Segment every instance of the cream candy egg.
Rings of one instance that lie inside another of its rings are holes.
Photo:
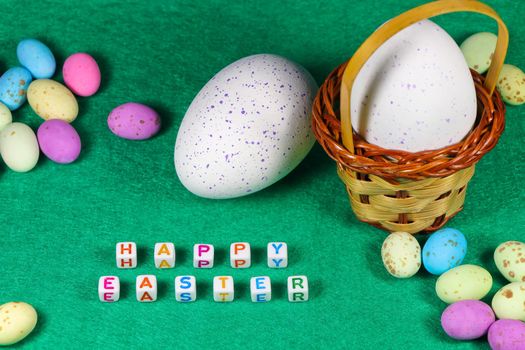
[[[12,114],[8,107],[4,104],[1,101],[0,103],[0,131],[6,126],[12,122]]]
[[[38,161],[40,151],[36,135],[30,127],[22,123],[17,122],[7,125],[0,133],[0,155],[9,168],[17,172],[27,172],[34,168]]]
[[[459,266],[447,271],[439,277],[436,283],[436,293],[441,300],[447,303],[451,303],[463,300],[479,300],[486,296],[492,287],[493,280],[489,272],[483,268],[475,265],[466,264]]]
[[[473,127],[476,117],[477,106],[475,89],[472,77],[464,57],[457,44],[441,27],[430,21],[424,20],[404,29],[385,42],[368,60],[357,76],[351,94],[351,106],[352,124],[355,130],[370,143],[389,149],[413,152],[438,149],[461,141]]]
[[[416,274],[419,270],[421,266],[421,249],[419,243],[411,234],[404,232],[394,232],[386,238],[383,244],[381,252],[383,263],[388,272],[393,276],[399,278],[407,278]]]
[[[29,304],[21,302],[11,302],[1,305],[0,306],[0,345],[11,345],[20,341],[32,332],[36,325],[38,316],[34,308]]]
[[[492,307],[496,315],[500,319],[511,319],[525,321],[525,282],[513,282],[501,288],[494,296],[492,300]]]
[[[514,241],[509,241],[501,244],[497,247],[494,253],[494,260],[498,269],[507,280],[511,282],[525,282],[525,243]]]
[[[243,58],[222,69],[205,85],[193,100],[182,121],[176,140],[174,158],[177,175],[184,186],[198,196],[215,199],[239,197],[256,192],[273,184],[285,176],[301,162],[313,146],[315,140],[311,128],[311,106],[318,87],[312,76],[298,64],[277,55],[262,54]]]

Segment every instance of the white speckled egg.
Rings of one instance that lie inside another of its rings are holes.
[[[227,66],[214,76],[201,90],[194,99],[187,111],[179,129],[175,146],[175,168],[180,181],[190,191],[198,196],[215,199],[239,197],[253,193],[269,186],[285,176],[301,162],[313,146],[315,140],[311,128],[311,106],[318,87],[311,75],[301,66],[281,56],[262,54],[243,58]]]
[[[525,282],[525,243],[514,241],[508,241],[499,245],[494,252],[494,260],[498,269],[507,280],[511,282]]]
[[[384,148],[414,152],[441,148],[461,141],[471,129],[475,121],[477,108],[474,84],[466,61],[458,46],[446,31],[431,21],[425,20],[404,29],[385,42],[368,60],[357,76],[352,89],[351,100],[352,124],[355,130],[369,142]]]
[[[492,307],[496,315],[500,319],[511,319],[525,321],[525,282],[513,282],[501,288],[494,296],[492,302]]]
[[[419,271],[421,264],[421,249],[419,243],[411,234],[404,232],[394,232],[386,238],[383,244],[381,252],[383,263],[388,272],[393,276],[399,278],[407,278],[413,276]]]

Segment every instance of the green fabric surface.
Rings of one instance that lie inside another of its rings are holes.
[[[420,0],[394,1],[189,1],[38,1],[3,1],[0,25],[0,72],[16,64],[16,46],[22,38],[35,37],[46,42],[55,54],[59,69],[68,55],[81,51],[91,53],[99,62],[103,78],[101,90],[93,97],[79,99],[80,115],[73,124],[82,138],[83,148],[80,159],[71,165],[58,165],[42,156],[35,170],[22,175],[0,165],[0,303],[18,300],[33,304],[41,318],[33,334],[13,348],[34,349],[137,349],[141,348],[222,349],[489,349],[486,340],[459,342],[446,337],[440,326],[439,318],[445,306],[434,293],[435,277],[423,271],[409,280],[398,280],[388,275],[381,262],[380,247],[386,233],[355,220],[333,162],[317,144],[301,165],[282,181],[258,193],[234,200],[207,200],[192,195],[178,182],[173,163],[173,149],[178,127],[193,97],[217,71],[239,58],[256,53],[276,53],[304,65],[320,84],[332,69],[350,57],[359,44],[384,21],[424,1]],[[464,231],[470,247],[465,262],[483,265],[493,274],[495,284],[486,301],[505,283],[491,258],[496,245],[507,240],[524,240],[523,141],[525,107],[508,107],[506,130],[497,147],[481,160],[468,190],[465,208],[449,225]],[[106,123],[107,115],[115,106],[130,101],[143,102],[157,109],[164,123],[159,136],[142,142],[123,140],[110,133]],[[511,37],[507,62],[525,68],[525,13],[523,1],[488,0],[507,23]],[[436,19],[459,42],[476,31],[496,31],[495,23],[477,14],[452,14]],[[143,305],[135,300],[134,280],[138,274],[154,273],[159,281],[159,300]],[[114,244],[119,241],[135,241],[139,248],[139,264],[135,270],[119,270],[115,267]],[[100,303],[97,294],[98,277],[117,274],[122,280],[121,301],[113,304]],[[309,276],[311,301],[291,304],[286,298],[286,277],[301,274]],[[156,270],[153,261],[154,242],[173,241],[177,247],[177,268],[169,270]],[[254,259],[250,269],[234,270],[228,266],[230,242],[250,241]],[[198,300],[186,305],[175,301],[173,282],[176,275],[196,275]],[[289,247],[289,268],[276,270],[266,267],[266,244],[270,241],[286,241]],[[212,278],[217,275],[234,276],[236,300],[223,305],[212,301]],[[272,279],[273,300],[263,305],[250,302],[249,277],[267,275]],[[212,243],[216,249],[215,267],[209,271],[192,268],[192,245],[198,242]],[[37,128],[41,121],[26,104],[13,118]]]

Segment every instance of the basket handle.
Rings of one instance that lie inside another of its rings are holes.
[[[341,87],[340,102],[341,124],[343,145],[349,152],[354,153],[353,132],[350,111],[350,100],[352,87],[357,75],[370,56],[387,40],[403,29],[422,20],[439,15],[456,12],[476,12],[493,18],[498,23],[498,37],[495,51],[484,84],[490,95],[492,95],[500,72],[503,65],[508,45],[509,37],[508,31],[503,21],[492,8],[476,0],[438,0],[420,6],[403,13],[387,22],[377,29],[358,49],[349,61],[343,75]]]

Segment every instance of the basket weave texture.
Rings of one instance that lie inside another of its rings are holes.
[[[505,106],[497,91],[490,93],[483,84],[484,78],[472,70],[478,102],[478,118],[473,129],[461,142],[441,149],[414,153],[385,149],[367,142],[357,134],[353,132],[354,152],[348,151],[342,143],[341,121],[339,115],[339,99],[341,84],[347,61],[333,71],[319,89],[313,105],[313,130],[317,139],[329,156],[337,162],[339,175],[346,187],[353,211],[360,220],[389,231],[402,231],[412,233],[437,230],[463,208],[467,185],[474,173],[475,164],[489,151],[495,146],[504,129],[505,121]]]

